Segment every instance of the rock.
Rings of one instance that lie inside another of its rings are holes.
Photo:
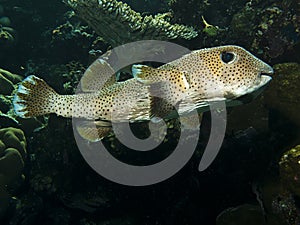
[[[290,192],[299,197],[300,197],[300,145],[297,145],[297,146],[284,153],[281,158],[279,163],[280,169],[280,177],[283,184],[287,187]]]
[[[265,107],[264,102],[264,96],[262,95],[250,103],[234,107],[235,108],[228,108],[227,127],[227,132],[230,133],[235,132],[239,130],[243,130],[252,127],[259,132],[266,132],[268,129],[268,109]]]
[[[252,225],[265,224],[264,217],[261,209],[259,205],[255,205],[245,204],[237,207],[233,207],[225,210],[217,217],[216,222],[217,225],[242,225],[240,224],[247,225]]]
[[[265,103],[268,107],[277,111],[283,116],[283,119],[287,119],[295,124],[300,127],[300,93],[299,89],[300,85],[300,64],[296,63],[284,63],[282,64],[278,64],[274,66],[275,73],[269,87],[265,91]]]

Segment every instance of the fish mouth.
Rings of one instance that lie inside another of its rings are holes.
[[[260,73],[260,75],[270,76],[270,75],[274,74],[274,72],[273,68],[269,65],[265,63],[264,62],[262,69]]]
[[[268,74],[269,75],[264,74],[260,74],[260,81],[258,86],[260,87],[264,86],[269,83],[272,79],[272,77]]]
[[[268,75],[262,74],[260,74],[260,81],[258,85],[258,87],[260,87],[264,86],[272,80],[272,77]]]
[[[269,69],[264,71],[260,73],[258,77],[259,77],[257,85],[254,85],[252,88],[248,89],[248,93],[245,94],[240,96],[233,101],[234,102],[230,104],[234,105],[245,104],[250,102],[255,99],[258,95],[260,95],[267,86],[267,85],[272,79],[271,75],[274,73],[273,68],[269,66]]]
[[[260,81],[258,86],[261,87],[265,85],[270,82],[272,78],[271,75],[275,74],[274,73],[274,72],[273,68],[269,65],[265,63],[264,62],[262,70],[260,72],[258,78],[259,76],[259,81]]]

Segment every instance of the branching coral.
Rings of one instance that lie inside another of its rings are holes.
[[[177,24],[171,24],[166,20],[162,14],[158,14],[155,16],[150,15],[144,17],[139,13],[131,9],[127,4],[113,0],[64,0],[65,3],[73,8],[76,14],[87,23],[90,27],[94,29],[96,33],[113,46],[117,46],[126,43],[139,40],[151,39],[162,40],[185,39],[191,39],[199,35],[192,28]]]

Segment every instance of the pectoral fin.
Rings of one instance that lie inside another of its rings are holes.
[[[161,82],[169,82],[172,86],[172,87],[175,91],[184,92],[188,89],[189,89],[188,77],[186,73],[175,68],[169,69],[165,69],[153,68],[148,66],[142,65],[133,65],[132,68],[132,73],[134,78],[135,78],[142,83],[149,84],[151,84]]]
[[[96,142],[101,140],[109,134],[112,130],[111,124],[110,122],[100,121],[84,121],[80,122],[77,122],[76,125],[76,129],[79,135],[83,138],[91,142]]]

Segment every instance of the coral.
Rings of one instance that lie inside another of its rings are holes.
[[[0,129],[0,171],[1,175],[0,184],[3,185],[7,185],[11,183],[21,175],[22,170],[24,166],[24,161],[26,154],[26,142],[23,131],[19,129],[10,127],[11,128],[6,128]]]
[[[213,25],[207,23],[207,22],[202,15],[202,20],[205,26],[203,30],[203,32],[205,32],[208,36],[212,36],[212,37],[217,35],[218,33],[219,28],[217,26],[213,26]]]
[[[10,44],[14,43],[15,39],[15,37],[14,33],[15,33],[14,29],[13,29],[9,27],[0,27],[0,45],[3,46],[8,46]]]
[[[169,0],[169,6],[173,13],[174,19],[176,22],[196,26],[202,26],[201,21],[201,17],[203,16],[209,21],[222,27],[228,25],[233,14],[235,13],[243,7],[246,1],[244,0],[234,0],[230,1],[210,0],[201,1],[197,0]]]
[[[265,57],[272,58],[277,58],[290,50],[300,42],[300,34],[299,30],[300,22],[299,17],[296,12],[299,11],[299,4],[291,1],[278,1],[266,5],[266,2],[258,2],[256,3],[250,2],[239,12],[234,15],[230,27],[231,37],[233,37],[253,51],[259,52],[261,54]]]
[[[210,46],[234,43],[241,45],[254,52],[261,55],[260,57],[268,60],[283,57],[289,53],[293,53],[297,58],[297,46],[299,49],[300,35],[299,27],[300,27],[299,6],[296,2],[291,0],[279,1],[263,1],[259,0],[243,1],[233,0],[235,1],[211,0],[206,1],[190,0],[170,0],[169,4],[172,11],[173,22],[181,23],[193,26],[200,30],[204,28],[203,36],[197,40],[199,46]],[[205,23],[201,24],[201,15],[211,23],[220,27],[216,36],[210,36],[206,32]]]
[[[16,74],[14,74],[10,72],[0,68],[0,88],[1,86],[0,95],[0,128],[4,126],[15,126],[18,124],[16,120],[10,115],[8,115],[11,108],[11,97],[12,93],[14,90],[14,85],[22,80],[22,77]]]
[[[300,69],[300,65],[296,63],[285,63],[283,64],[278,64],[274,66],[275,73],[269,87],[266,90],[264,94],[265,98],[265,102],[268,107],[276,110],[282,114],[286,118],[287,118],[295,124],[300,126],[300,117],[299,113],[300,109],[300,94],[299,90],[300,84],[300,78],[299,73]]]
[[[82,76],[86,69],[81,63],[74,61],[72,61],[68,63],[67,62],[66,67],[68,71],[64,76],[66,79],[66,81],[63,86],[65,91],[68,93],[75,93],[75,91],[77,87]]]
[[[9,17],[3,15],[5,11],[4,8],[1,4],[0,6],[0,46],[5,46],[5,47],[9,46],[15,42],[16,38],[16,32],[11,26],[11,21]]]
[[[280,168],[280,177],[282,182],[290,192],[299,197],[300,197],[300,145],[297,145],[297,146],[284,153],[280,160],[279,164]]]
[[[22,80],[22,77],[0,68],[0,83],[1,89],[0,94],[5,95],[10,95],[14,89],[14,85]]]
[[[93,35],[88,33],[87,29],[89,28],[86,26],[82,26],[78,25],[76,26],[67,21],[67,22],[59,26],[55,29],[52,32],[52,36],[54,39],[65,40],[69,40],[73,38],[73,37],[82,36],[89,38],[93,37]]]
[[[42,64],[36,64],[32,62],[30,67],[31,67],[30,72],[33,73],[38,74],[43,78],[48,80],[50,85],[59,91],[65,94],[73,94],[77,87],[82,76],[86,69],[83,64],[77,61],[69,61],[71,62],[67,62],[64,64],[58,64],[50,65],[50,66],[44,63]],[[51,75],[51,77],[48,76]]]
[[[108,1],[106,0],[99,1],[93,0],[83,1],[85,0],[65,0],[65,3],[74,9],[75,13],[82,19],[87,22],[90,27],[94,29],[96,33],[113,46],[117,46],[126,43],[139,40],[155,39],[162,40],[187,39],[191,39],[197,36],[197,32],[192,29],[192,28],[177,24],[172,25],[160,13],[153,17],[152,15],[142,17],[141,14],[136,12],[130,8],[127,4],[113,0]]]
[[[6,128],[0,129],[0,194],[2,198],[0,204],[0,217],[7,207],[9,202],[9,192],[7,188],[19,179],[22,178],[22,172],[24,165],[24,161],[26,154],[26,142],[23,131],[19,129],[14,128]],[[6,196],[6,198],[3,197]]]

